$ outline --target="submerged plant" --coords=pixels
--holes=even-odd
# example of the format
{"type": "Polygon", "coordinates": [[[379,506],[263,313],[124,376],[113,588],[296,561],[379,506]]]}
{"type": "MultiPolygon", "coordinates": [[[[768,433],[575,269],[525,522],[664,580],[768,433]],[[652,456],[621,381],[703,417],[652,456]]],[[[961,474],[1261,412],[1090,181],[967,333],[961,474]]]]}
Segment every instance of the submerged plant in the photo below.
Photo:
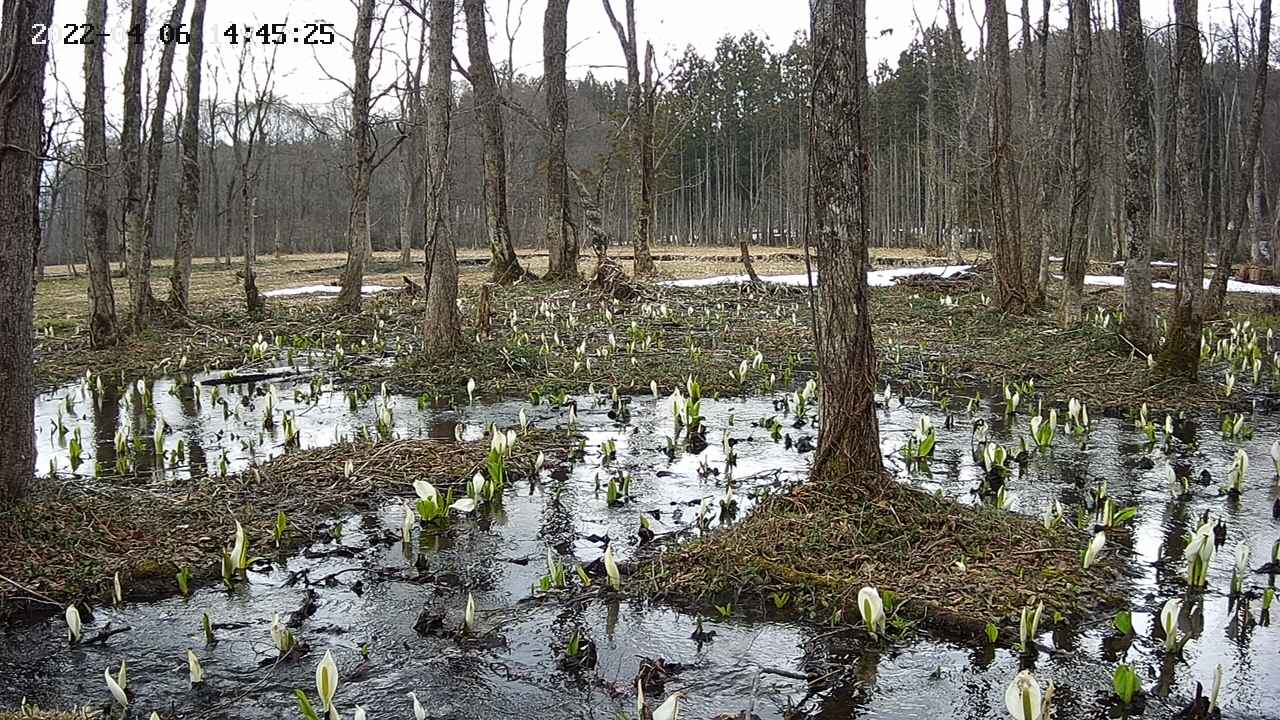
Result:
{"type": "Polygon", "coordinates": [[[1251,549],[1247,542],[1242,541],[1236,545],[1234,552],[1234,559],[1233,574],[1231,582],[1231,593],[1234,595],[1240,595],[1243,591],[1243,586],[1245,578],[1249,573],[1249,562],[1251,549]]]}
{"type": "Polygon", "coordinates": [[[204,671],[198,658],[192,650],[187,650],[187,658],[189,670],[189,679],[192,686],[204,683],[204,671]]]}
{"type": "Polygon", "coordinates": [[[1070,398],[1068,406],[1068,413],[1072,428],[1073,433],[1077,435],[1084,435],[1088,433],[1090,426],[1090,421],[1087,408],[1082,402],[1075,398],[1070,398]]]}
{"type": "Polygon", "coordinates": [[[1047,422],[1040,414],[1033,415],[1030,419],[1030,425],[1031,435],[1036,445],[1042,449],[1049,448],[1052,444],[1055,435],[1058,422],[1057,409],[1051,408],[1047,422]]]}
{"type": "Polygon", "coordinates": [[[1233,457],[1232,464],[1228,474],[1229,486],[1228,493],[1234,496],[1240,495],[1243,490],[1244,481],[1248,471],[1249,462],[1247,453],[1242,448],[1237,450],[1233,457]]]}
{"type": "Polygon", "coordinates": [[[612,551],[612,547],[610,544],[606,549],[603,558],[603,563],[605,567],[609,586],[615,591],[619,591],[621,583],[620,572],[612,551]]]}
{"type": "Polygon", "coordinates": [[[270,628],[270,633],[273,644],[276,648],[280,657],[283,657],[291,652],[296,645],[296,640],[291,630],[281,622],[279,614],[274,615],[270,628]]]}
{"type": "Polygon", "coordinates": [[[1020,614],[1019,635],[1019,648],[1024,654],[1030,652],[1034,647],[1035,638],[1038,632],[1038,626],[1045,606],[1041,601],[1033,608],[1029,606],[1023,608],[1020,614]]]}
{"type": "Polygon", "coordinates": [[[936,443],[936,434],[928,416],[921,416],[906,445],[903,449],[903,455],[909,462],[922,461],[932,456],[936,443]]]}
{"type": "Polygon", "coordinates": [[[1100,553],[1104,547],[1106,539],[1105,532],[1100,531],[1094,534],[1083,555],[1083,569],[1090,569],[1096,562],[1100,553]]]}
{"type": "Polygon", "coordinates": [[[1139,677],[1129,665],[1121,664],[1116,668],[1113,678],[1113,688],[1118,698],[1126,705],[1132,704],[1134,697],[1142,693],[1141,681],[1139,677]]]}
{"type": "Polygon", "coordinates": [[[79,642],[82,636],[82,623],[81,616],[77,607],[73,603],[66,608],[64,615],[66,623],[68,627],[68,640],[73,643],[79,642]]]}
{"type": "Polygon", "coordinates": [[[476,624],[476,610],[474,598],[472,593],[468,592],[467,600],[464,610],[464,615],[463,632],[470,633],[474,632],[476,624]]]}

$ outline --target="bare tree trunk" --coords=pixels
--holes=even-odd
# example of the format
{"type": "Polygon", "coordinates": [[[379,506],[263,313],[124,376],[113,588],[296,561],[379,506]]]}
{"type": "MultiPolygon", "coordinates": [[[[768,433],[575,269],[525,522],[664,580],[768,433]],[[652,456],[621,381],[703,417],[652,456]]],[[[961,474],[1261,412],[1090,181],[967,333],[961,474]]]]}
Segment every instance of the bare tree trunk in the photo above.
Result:
{"type": "Polygon", "coordinates": [[[348,216],[347,242],[348,246],[347,263],[341,278],[341,289],[335,303],[338,312],[356,313],[360,310],[364,272],[371,248],[369,217],[369,196],[374,157],[371,151],[370,103],[371,87],[370,71],[372,30],[374,15],[374,0],[360,0],[352,47],[352,56],[355,72],[352,88],[350,138],[351,164],[348,170],[351,188],[351,203],[348,216]]]}
{"type": "MultiPolygon", "coordinates": [[[[170,304],[183,312],[188,310],[192,259],[196,232],[196,221],[200,206],[200,181],[199,150],[200,146],[199,111],[203,50],[203,27],[207,0],[195,0],[191,16],[190,43],[187,49],[186,96],[180,138],[180,172],[177,205],[177,221],[174,258],[170,281],[170,304]]],[[[217,181],[212,184],[216,195],[217,181]]]]}
{"type": "Polygon", "coordinates": [[[1248,217],[1248,206],[1265,109],[1270,47],[1271,0],[1260,0],[1259,9],[1258,45],[1255,49],[1255,69],[1254,88],[1250,110],[1244,135],[1235,196],[1232,201],[1231,226],[1220,247],[1215,270],[1207,293],[1204,298],[1203,318],[1215,318],[1221,314],[1234,255],[1238,247],[1240,235],[1248,217]]]}
{"type": "Polygon", "coordinates": [[[519,262],[512,244],[509,222],[505,133],[498,96],[497,81],[489,53],[484,0],[462,0],[467,29],[470,66],[469,72],[474,94],[481,138],[484,170],[483,200],[491,257],[490,264],[492,281],[499,284],[510,284],[526,278],[526,274],[519,262]]]}
{"type": "Polygon", "coordinates": [[[1124,119],[1124,236],[1126,247],[1124,278],[1124,316],[1121,331],[1139,351],[1150,353],[1156,349],[1152,296],[1150,257],[1150,230],[1152,207],[1152,122],[1150,112],[1151,89],[1146,63],[1146,37],[1142,21],[1140,0],[1118,0],[1118,21],[1121,46],[1124,119]]]}
{"type": "Polygon", "coordinates": [[[421,73],[425,58],[425,22],[419,36],[419,48],[416,64],[411,65],[406,58],[405,81],[406,86],[401,97],[401,113],[408,118],[408,139],[400,154],[400,265],[406,268],[411,265],[414,241],[422,230],[421,218],[415,217],[415,211],[420,211],[421,205],[424,164],[423,152],[422,101],[421,73]]]}
{"type": "Polygon", "coordinates": [[[1250,205],[1252,236],[1250,252],[1250,258],[1251,264],[1258,268],[1264,267],[1267,261],[1264,251],[1267,234],[1267,228],[1265,218],[1266,197],[1263,155],[1260,151],[1255,158],[1254,167],[1254,172],[1250,205]]]}
{"type": "Polygon", "coordinates": [[[568,0],[548,0],[543,29],[544,82],[548,125],[547,141],[546,234],[549,257],[548,279],[577,279],[578,244],[567,230],[568,201],[567,166],[565,153],[568,107],[565,68],[568,0]]]}
{"type": "MultiPolygon", "coordinates": [[[[150,278],[152,255],[156,237],[157,192],[163,155],[165,120],[165,112],[172,80],[172,68],[178,42],[162,43],[157,90],[149,125],[146,147],[146,174],[144,195],[144,233],[139,264],[144,280],[142,286],[145,294],[143,318],[157,302],[151,293],[150,278]]],[[[187,0],[175,0],[167,24],[168,28],[179,28],[187,0]]]]}
{"type": "Polygon", "coordinates": [[[458,274],[456,251],[449,225],[449,166],[448,157],[452,92],[450,80],[455,6],[454,0],[431,0],[427,90],[426,97],[427,146],[425,237],[426,253],[424,284],[427,295],[424,329],[424,347],[427,353],[438,356],[449,354],[462,344],[460,315],[457,308],[458,274]]]}
{"type": "MultiPolygon", "coordinates": [[[[109,170],[106,142],[105,108],[104,43],[86,43],[84,49],[85,98],[83,128],[84,138],[85,174],[82,230],[85,248],[90,312],[89,327],[91,347],[100,348],[115,344],[120,337],[111,278],[107,181],[109,170]]],[[[95,27],[104,27],[106,20],[106,0],[89,0],[86,7],[86,23],[95,27]]]]}
{"type": "Polygon", "coordinates": [[[1178,209],[1175,230],[1178,252],[1177,284],[1167,340],[1159,359],[1159,370],[1165,374],[1195,380],[1198,375],[1203,318],[1200,298],[1203,288],[1204,262],[1204,201],[1201,185],[1202,153],[1201,140],[1203,123],[1201,86],[1202,64],[1198,18],[1198,0],[1175,0],[1176,46],[1175,73],[1177,77],[1177,140],[1175,166],[1175,177],[1178,209]]]}
{"type": "Polygon", "coordinates": [[[1018,314],[1026,312],[1028,300],[1025,288],[1019,232],[1020,225],[1015,174],[1010,166],[1011,87],[1009,61],[1010,50],[1005,0],[986,0],[986,15],[988,31],[986,54],[990,75],[991,110],[989,125],[992,238],[995,272],[995,298],[1000,307],[1007,312],[1018,314]]]}
{"type": "Polygon", "coordinates": [[[147,14],[147,0],[131,0],[130,29],[139,29],[141,35],[130,38],[126,55],[124,78],[124,105],[120,145],[120,150],[123,169],[123,220],[126,267],[129,288],[131,324],[135,331],[141,331],[146,325],[150,294],[149,279],[149,264],[147,264],[144,190],[142,184],[142,147],[141,138],[142,104],[141,96],[142,70],[145,51],[144,42],[147,14]]]}
{"type": "Polygon", "coordinates": [[[0,246],[0,345],[0,449],[0,506],[22,498],[33,476],[35,462],[33,325],[34,321],[34,270],[39,232],[37,189],[41,170],[38,158],[42,155],[44,79],[48,45],[31,43],[31,25],[51,23],[53,0],[27,0],[23,2],[4,2],[0,41],[0,181],[0,235],[6,239],[0,246]]]}
{"type": "Polygon", "coordinates": [[[601,0],[620,43],[626,61],[628,89],[627,114],[627,129],[631,150],[632,237],[634,258],[634,274],[639,275],[652,273],[655,269],[650,252],[651,235],[653,170],[652,137],[652,113],[648,103],[652,92],[652,47],[646,49],[645,81],[642,85],[635,17],[635,0],[625,0],[625,26],[617,20],[609,0],[601,0]]]}
{"type": "Polygon", "coordinates": [[[855,471],[877,476],[883,470],[874,402],[875,361],[867,294],[869,211],[869,157],[863,134],[863,110],[867,95],[865,0],[812,0],[813,98],[810,137],[811,175],[809,189],[819,273],[816,338],[823,407],[828,409],[822,424],[813,473],[837,480],[855,471]]]}
{"type": "Polygon", "coordinates": [[[1092,178],[1092,135],[1090,86],[1091,82],[1092,26],[1089,0],[1071,0],[1069,7],[1071,33],[1070,142],[1069,146],[1071,191],[1063,265],[1063,289],[1058,314],[1059,325],[1066,328],[1075,326],[1081,321],[1083,284],[1089,256],[1090,223],[1093,191],[1092,178]]]}

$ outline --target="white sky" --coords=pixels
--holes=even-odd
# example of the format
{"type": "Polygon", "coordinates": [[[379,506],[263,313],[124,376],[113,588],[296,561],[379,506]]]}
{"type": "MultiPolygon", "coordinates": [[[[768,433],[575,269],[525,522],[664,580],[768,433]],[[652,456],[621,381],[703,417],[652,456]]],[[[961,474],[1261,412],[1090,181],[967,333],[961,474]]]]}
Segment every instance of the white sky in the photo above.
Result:
{"type": "MultiPolygon", "coordinates": [[[[778,51],[785,48],[797,32],[807,31],[809,9],[807,0],[636,0],[640,41],[653,41],[661,71],[671,66],[688,44],[710,57],[720,36],[751,31],[767,39],[778,51]]],[[[230,25],[288,22],[290,27],[321,19],[334,23],[338,34],[349,34],[355,18],[354,0],[209,0],[206,21],[205,64],[220,58],[227,64],[235,58],[232,45],[222,33],[230,25]]],[[[278,56],[279,90],[291,101],[302,103],[325,102],[342,93],[342,85],[326,77],[316,62],[338,77],[351,77],[349,50],[341,39],[333,46],[313,48],[291,43],[280,47],[278,56]]],[[[568,21],[569,44],[568,75],[578,78],[593,70],[598,77],[619,77],[622,59],[618,43],[599,0],[571,0],[568,21]]],[[[868,0],[869,66],[873,69],[883,59],[893,63],[916,33],[916,16],[926,25],[945,21],[939,0],[868,0]]],[[[513,29],[523,6],[523,20],[516,35],[513,58],[518,71],[535,76],[541,75],[541,30],[544,0],[489,0],[491,50],[495,63],[507,60],[505,18],[509,10],[513,29]]],[[[50,39],[63,98],[79,98],[82,91],[82,46],[61,44],[60,29],[66,23],[83,22],[84,3],[80,0],[58,0],[50,39]]],[[[118,108],[126,41],[128,0],[110,0],[107,82],[108,108],[118,108]]],[[[960,23],[970,49],[978,42],[983,0],[959,0],[960,23]]],[[[171,9],[171,0],[151,0],[147,72],[152,73],[158,56],[153,34],[171,9]]],[[[1228,2],[1256,13],[1256,0],[1203,0],[1202,23],[1226,18],[1228,2]]],[[[1169,22],[1170,0],[1146,2],[1146,14],[1153,25],[1169,22]]],[[[391,11],[386,42],[395,48],[403,44],[398,26],[405,13],[396,7],[391,11]]],[[[454,54],[466,63],[465,34],[459,2],[454,54]]],[[[1011,33],[1019,33],[1018,0],[1008,0],[1011,33]]],[[[182,85],[184,51],[180,46],[175,64],[175,89],[182,85]]],[[[394,62],[387,60],[382,82],[388,82],[394,62]]],[[[612,0],[621,19],[624,0],[612,0]]],[[[1055,26],[1065,25],[1065,17],[1054,17],[1055,26]]],[[[1032,1],[1034,23],[1040,1],[1032,1]]],[[[1103,0],[1108,12],[1113,12],[1110,0],[1103,0]]],[[[224,74],[223,97],[229,92],[224,74]]],[[[210,88],[207,72],[204,88],[210,88]]]]}

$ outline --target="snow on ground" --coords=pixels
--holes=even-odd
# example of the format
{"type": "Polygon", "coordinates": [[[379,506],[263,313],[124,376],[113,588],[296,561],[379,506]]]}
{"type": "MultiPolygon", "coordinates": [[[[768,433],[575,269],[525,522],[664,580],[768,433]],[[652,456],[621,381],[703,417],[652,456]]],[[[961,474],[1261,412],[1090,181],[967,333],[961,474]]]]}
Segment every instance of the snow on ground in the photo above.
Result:
{"type": "MultiPolygon", "coordinates": [[[[967,265],[953,266],[909,267],[876,270],[868,273],[868,285],[872,287],[891,287],[897,278],[926,275],[948,278],[968,271],[973,266],[967,265]]],[[[744,284],[750,281],[748,275],[723,275],[710,277],[667,281],[659,284],[671,287],[702,287],[725,284],[744,284]]],[[[1280,285],[1264,285],[1233,280],[1228,281],[1228,292],[1280,295],[1280,285]]],[[[808,283],[806,275],[802,274],[761,276],[762,282],[784,285],[804,286],[808,283]]],[[[1110,275],[1085,275],[1085,284],[1093,286],[1123,287],[1123,277],[1110,275]]],[[[1175,286],[1169,282],[1158,281],[1152,283],[1155,289],[1173,290],[1175,286]]],[[[1207,278],[1204,283],[1207,289],[1209,282],[1207,278]]],[[[817,278],[816,271],[813,277],[816,284],[817,278]]],[[[1055,275],[1058,280],[1062,277],[1055,275]]]]}
{"type": "MultiPolygon", "coordinates": [[[[896,278],[920,275],[931,275],[947,278],[968,271],[972,265],[955,265],[957,266],[910,267],[875,270],[868,273],[868,284],[872,287],[888,287],[893,285],[896,278]]],[[[703,287],[724,284],[747,284],[751,279],[746,275],[723,275],[704,278],[686,279],[662,282],[662,285],[673,287],[703,287]]],[[[805,286],[809,284],[806,275],[802,273],[790,275],[760,276],[761,281],[775,284],[805,286]]],[[[817,272],[813,276],[816,284],[817,272]]]]}
{"type": "MultiPolygon", "coordinates": [[[[264,297],[269,298],[289,297],[307,295],[337,295],[341,290],[340,286],[328,285],[312,285],[270,290],[262,293],[264,297]]],[[[369,295],[384,291],[394,289],[389,287],[378,285],[362,285],[361,289],[362,295],[369,295]]]]}

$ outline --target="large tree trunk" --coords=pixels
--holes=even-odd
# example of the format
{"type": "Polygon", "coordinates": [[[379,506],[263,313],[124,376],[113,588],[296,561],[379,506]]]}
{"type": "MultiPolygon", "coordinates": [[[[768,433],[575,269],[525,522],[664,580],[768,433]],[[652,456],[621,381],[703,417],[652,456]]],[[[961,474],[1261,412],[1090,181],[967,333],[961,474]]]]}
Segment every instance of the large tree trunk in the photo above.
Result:
{"type": "MultiPolygon", "coordinates": [[[[106,143],[104,57],[104,43],[87,43],[84,47],[85,98],[83,123],[85,170],[82,232],[86,254],[86,268],[90,312],[89,325],[91,347],[100,348],[115,344],[120,337],[111,278],[107,181],[109,168],[106,143]]],[[[106,0],[88,0],[86,8],[86,23],[95,27],[104,27],[106,20],[106,0]]]]}
{"type": "Polygon", "coordinates": [[[1268,230],[1265,218],[1266,197],[1265,182],[1265,173],[1262,152],[1255,157],[1254,167],[1253,188],[1250,205],[1252,236],[1250,252],[1251,264],[1259,268],[1264,267],[1267,261],[1264,251],[1268,230]]]}
{"type": "Polygon", "coordinates": [[[632,238],[634,258],[634,272],[637,276],[654,272],[655,268],[650,252],[653,206],[652,196],[653,186],[652,113],[649,100],[652,94],[652,47],[647,48],[645,74],[647,80],[642,84],[638,53],[635,14],[635,0],[625,0],[625,26],[617,20],[609,0],[602,0],[604,8],[619,40],[626,63],[628,88],[627,113],[627,131],[631,153],[630,165],[632,208],[632,238]]]}
{"type": "Polygon", "coordinates": [[[1204,251],[1201,141],[1204,119],[1202,115],[1202,60],[1198,22],[1198,0],[1175,0],[1175,73],[1177,77],[1177,138],[1174,173],[1176,186],[1177,206],[1174,232],[1178,251],[1177,284],[1167,340],[1159,359],[1159,368],[1162,373],[1194,380],[1198,375],[1203,318],[1200,297],[1203,291],[1204,251]]]}
{"type": "Polygon", "coordinates": [[[518,260],[512,243],[509,222],[507,187],[506,141],[498,94],[497,82],[489,52],[484,0],[462,0],[467,29],[470,70],[481,138],[484,172],[483,199],[488,240],[491,253],[490,267],[492,280],[500,284],[510,284],[525,278],[525,273],[518,260]]]}
{"type": "Polygon", "coordinates": [[[134,330],[142,330],[146,324],[150,298],[148,254],[146,250],[145,201],[142,179],[142,148],[141,137],[142,103],[141,95],[143,62],[145,53],[144,40],[146,32],[147,0],[131,0],[130,29],[138,29],[141,35],[131,38],[127,46],[123,90],[124,95],[120,150],[123,172],[123,220],[126,272],[128,278],[131,321],[134,330]]]}
{"type": "Polygon", "coordinates": [[[0,137],[0,235],[5,239],[0,248],[0,327],[0,504],[10,503],[25,494],[35,465],[33,322],[34,318],[34,270],[39,232],[37,192],[42,151],[44,79],[48,45],[31,43],[30,35],[32,24],[50,24],[54,0],[4,1],[3,23],[0,27],[0,137]]]}
{"type": "Polygon", "coordinates": [[[1150,258],[1150,228],[1152,208],[1152,124],[1150,112],[1151,89],[1146,66],[1146,38],[1142,21],[1140,0],[1118,0],[1118,20],[1120,37],[1124,106],[1124,240],[1126,244],[1123,323],[1122,332],[1139,351],[1150,353],[1157,349],[1154,333],[1150,258]]]}
{"type": "Polygon", "coordinates": [[[457,308],[458,284],[458,269],[456,251],[449,225],[449,167],[448,156],[452,92],[450,80],[455,6],[454,0],[431,0],[427,90],[426,98],[427,147],[425,234],[426,255],[424,285],[427,295],[423,340],[426,353],[434,355],[447,355],[462,343],[460,315],[457,308]]]}
{"type": "Polygon", "coordinates": [[[547,183],[545,200],[546,212],[546,240],[549,253],[549,268],[546,279],[577,279],[578,244],[567,230],[568,202],[568,183],[565,150],[568,119],[568,107],[565,71],[568,0],[548,0],[543,29],[544,84],[548,125],[546,175],[547,183]]]}
{"type": "Polygon", "coordinates": [[[1090,223],[1093,191],[1092,180],[1092,139],[1093,131],[1090,113],[1092,36],[1090,0],[1071,0],[1069,7],[1069,22],[1071,29],[1071,81],[1069,106],[1070,124],[1069,159],[1071,188],[1063,266],[1063,289],[1058,312],[1058,321],[1062,327],[1073,327],[1081,321],[1083,283],[1089,255],[1090,223]]]}
{"type": "Polygon", "coordinates": [[[813,473],[836,479],[854,471],[878,475],[883,470],[874,402],[875,360],[867,298],[869,207],[869,154],[863,135],[863,109],[867,96],[865,0],[812,0],[811,34],[814,57],[824,59],[813,68],[813,101],[810,144],[812,174],[810,195],[819,274],[816,338],[824,413],[813,473]]]}
{"type": "Polygon", "coordinates": [[[351,189],[351,203],[348,216],[347,241],[348,249],[347,262],[341,278],[341,289],[335,304],[339,312],[357,313],[361,305],[364,271],[371,252],[369,213],[369,198],[373,159],[371,151],[370,102],[371,88],[370,67],[371,55],[370,50],[375,0],[360,0],[352,50],[355,75],[352,87],[350,136],[351,164],[348,170],[351,189]]]}
{"type": "Polygon", "coordinates": [[[256,220],[257,180],[256,176],[241,177],[241,230],[243,255],[242,260],[242,286],[246,301],[246,309],[251,316],[259,317],[265,308],[265,299],[258,290],[256,283],[256,276],[253,267],[256,261],[256,220]]]}
{"type": "Polygon", "coordinates": [[[992,239],[995,276],[995,298],[1000,307],[1007,312],[1024,313],[1029,300],[1025,289],[1016,180],[1011,164],[1009,144],[1011,115],[1011,90],[1007,12],[1004,0],[986,0],[986,16],[988,31],[986,53],[990,79],[991,111],[989,121],[989,155],[992,239]]]}
{"type": "Polygon", "coordinates": [[[1248,208],[1265,108],[1270,51],[1271,0],[1260,0],[1259,13],[1258,44],[1255,50],[1255,71],[1253,95],[1244,135],[1235,193],[1232,203],[1231,222],[1227,236],[1221,244],[1216,267],[1204,303],[1203,317],[1214,318],[1221,314],[1234,255],[1238,247],[1241,234],[1248,218],[1248,208]]]}
{"type": "MultiPolygon", "coordinates": [[[[175,308],[185,312],[188,308],[192,258],[200,203],[200,180],[199,151],[200,147],[199,112],[203,47],[203,26],[207,0],[195,0],[191,16],[190,43],[187,49],[186,96],[180,136],[180,166],[174,258],[170,281],[170,303],[175,308]]],[[[213,185],[216,196],[217,181],[213,185]]]]}

